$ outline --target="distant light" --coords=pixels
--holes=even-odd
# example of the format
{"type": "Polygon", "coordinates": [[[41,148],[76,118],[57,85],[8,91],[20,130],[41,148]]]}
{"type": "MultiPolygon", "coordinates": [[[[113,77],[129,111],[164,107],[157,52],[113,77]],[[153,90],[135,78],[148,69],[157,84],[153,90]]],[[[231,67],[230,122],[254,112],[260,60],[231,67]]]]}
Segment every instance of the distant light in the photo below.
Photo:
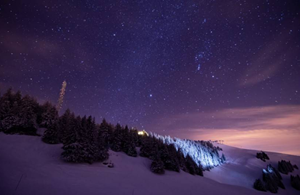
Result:
{"type": "Polygon", "coordinates": [[[139,131],[138,134],[139,135],[144,135],[144,132],[143,131],[139,131]]]}
{"type": "Polygon", "coordinates": [[[138,135],[144,136],[144,135],[148,136],[149,134],[144,130],[140,130],[139,132],[138,130],[138,135]]]}
{"type": "Polygon", "coordinates": [[[149,94],[149,97],[152,97],[153,95],[154,94],[149,94]]]}

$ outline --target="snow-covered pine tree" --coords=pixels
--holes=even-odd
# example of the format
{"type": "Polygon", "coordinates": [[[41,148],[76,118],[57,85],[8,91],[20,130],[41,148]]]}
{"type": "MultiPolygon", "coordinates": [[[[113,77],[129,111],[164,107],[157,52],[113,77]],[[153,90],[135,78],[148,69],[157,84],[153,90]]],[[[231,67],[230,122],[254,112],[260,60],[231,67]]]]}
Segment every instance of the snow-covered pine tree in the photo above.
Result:
{"type": "Polygon", "coordinates": [[[222,162],[221,158],[218,152],[220,148],[213,146],[212,142],[206,141],[195,141],[184,139],[184,140],[177,138],[172,138],[169,136],[162,136],[154,133],[154,134],[150,132],[150,137],[152,137],[160,140],[165,144],[174,144],[174,145],[176,149],[177,150],[181,149],[186,158],[187,154],[192,158],[197,165],[203,167],[203,169],[207,170],[216,166],[220,165],[222,162]]]}

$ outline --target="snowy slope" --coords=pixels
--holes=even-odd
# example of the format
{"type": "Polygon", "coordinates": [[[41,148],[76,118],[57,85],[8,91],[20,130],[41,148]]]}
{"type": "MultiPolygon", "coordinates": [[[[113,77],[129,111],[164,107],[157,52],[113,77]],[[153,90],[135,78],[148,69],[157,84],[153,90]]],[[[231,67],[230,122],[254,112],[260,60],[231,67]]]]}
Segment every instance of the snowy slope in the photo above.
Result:
{"type": "MultiPolygon", "coordinates": [[[[252,188],[255,179],[262,178],[262,169],[266,169],[267,165],[270,164],[277,169],[278,161],[283,160],[291,161],[292,164],[300,165],[300,156],[296,156],[290,155],[271,152],[266,152],[270,159],[265,162],[261,160],[256,158],[256,153],[261,151],[242,149],[233,147],[220,144],[215,144],[222,148],[225,154],[227,159],[227,163],[213,169],[209,172],[205,172],[205,177],[210,178],[221,183],[242,186],[246,188],[252,188]]],[[[290,177],[291,173],[287,174],[289,175],[281,174],[283,178],[283,183],[287,189],[283,190],[280,187],[278,194],[300,194],[300,192],[292,188],[290,182],[290,177]]],[[[292,175],[300,174],[300,170],[293,170],[292,175]]]]}
{"type": "MultiPolygon", "coordinates": [[[[29,195],[52,194],[63,194],[82,195],[80,194],[123,195],[152,195],[168,194],[177,195],[210,194],[214,195],[221,194],[229,194],[233,195],[246,194],[267,194],[253,189],[251,187],[255,179],[261,175],[261,171],[255,168],[264,168],[266,164],[255,158],[256,151],[245,150],[224,146],[222,146],[226,155],[230,162],[214,169],[210,172],[204,172],[205,177],[193,176],[183,172],[179,173],[167,171],[165,175],[155,175],[149,170],[150,160],[140,157],[130,157],[123,153],[116,153],[110,150],[110,160],[115,164],[115,168],[109,168],[101,163],[95,163],[91,165],[85,164],[70,164],[60,161],[61,145],[50,145],[43,143],[39,137],[16,135],[6,135],[0,132],[0,194],[6,195],[15,194],[29,195]]],[[[266,153],[272,158],[291,160],[293,164],[299,165],[300,157],[271,153],[266,153]]],[[[284,183],[288,189],[286,192],[280,189],[278,194],[299,194],[299,191],[293,190],[285,181],[284,183]]]]}

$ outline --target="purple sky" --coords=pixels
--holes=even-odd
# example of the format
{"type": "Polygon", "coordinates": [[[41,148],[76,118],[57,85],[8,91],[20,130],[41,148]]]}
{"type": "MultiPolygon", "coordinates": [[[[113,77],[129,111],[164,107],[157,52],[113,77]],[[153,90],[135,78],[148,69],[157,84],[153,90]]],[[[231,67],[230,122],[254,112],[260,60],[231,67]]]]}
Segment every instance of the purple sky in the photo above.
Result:
{"type": "Polygon", "coordinates": [[[56,103],[62,82],[66,79],[67,85],[63,109],[69,108],[77,114],[95,116],[99,123],[104,116],[111,123],[119,123],[158,133],[194,139],[224,139],[226,143],[242,147],[288,152],[300,155],[298,142],[299,136],[300,76],[300,2],[296,0],[286,1],[282,0],[214,1],[171,0],[159,1],[129,1],[125,0],[115,1],[98,0],[76,1],[47,0],[41,1],[15,1],[0,1],[0,89],[2,93],[9,87],[34,96],[41,102],[48,101],[56,103]]]}

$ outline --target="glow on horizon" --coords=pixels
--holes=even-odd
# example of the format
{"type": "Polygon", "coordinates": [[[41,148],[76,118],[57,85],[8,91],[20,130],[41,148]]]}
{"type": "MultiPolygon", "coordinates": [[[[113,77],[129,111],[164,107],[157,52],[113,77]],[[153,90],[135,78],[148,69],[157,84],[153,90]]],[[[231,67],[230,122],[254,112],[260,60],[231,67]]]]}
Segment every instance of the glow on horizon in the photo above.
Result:
{"type": "Polygon", "coordinates": [[[167,133],[175,137],[186,138],[194,140],[224,140],[224,144],[241,148],[267,151],[283,153],[295,155],[300,155],[300,105],[281,105],[279,106],[271,106],[244,108],[222,109],[224,110],[178,115],[167,118],[162,118],[160,122],[163,129],[167,129],[167,133]]]}
{"type": "Polygon", "coordinates": [[[270,129],[261,129],[244,132],[233,129],[223,129],[221,134],[218,130],[208,133],[201,133],[201,135],[193,135],[194,139],[215,140],[224,140],[224,144],[236,147],[247,149],[261,150],[289,154],[296,155],[300,155],[300,148],[298,143],[300,139],[300,134],[296,132],[291,134],[291,131],[276,129],[278,130],[270,129]]]}

